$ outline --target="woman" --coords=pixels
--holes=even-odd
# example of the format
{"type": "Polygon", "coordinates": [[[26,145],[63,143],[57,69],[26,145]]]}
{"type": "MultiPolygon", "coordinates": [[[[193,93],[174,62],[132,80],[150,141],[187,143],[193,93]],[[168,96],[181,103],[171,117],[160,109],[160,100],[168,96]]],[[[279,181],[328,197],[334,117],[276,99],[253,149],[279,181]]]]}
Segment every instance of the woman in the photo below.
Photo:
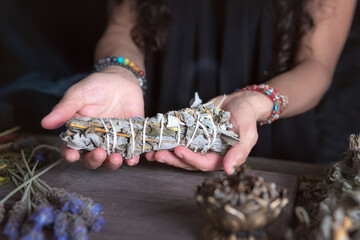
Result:
{"type": "MultiPolygon", "coordinates": [[[[266,6],[265,1],[249,1],[250,9],[237,1],[229,1],[224,8],[223,24],[217,25],[213,28],[207,28],[203,23],[198,30],[194,29],[194,22],[205,23],[218,11],[209,8],[208,1],[192,3],[185,1],[174,1],[174,29],[171,30],[164,59],[163,81],[158,85],[157,95],[152,95],[151,100],[157,97],[158,103],[168,102],[173,109],[177,107],[170,98],[172,88],[177,86],[175,99],[189,98],[194,89],[201,88],[206,98],[214,97],[206,94],[217,94],[230,93],[221,107],[231,113],[231,120],[242,141],[231,148],[224,157],[211,153],[204,154],[194,153],[184,147],[177,147],[174,152],[161,151],[147,153],[146,158],[150,161],[154,160],[187,169],[213,170],[222,168],[230,175],[235,167],[243,163],[258,139],[257,123],[265,120],[271,115],[274,103],[263,93],[251,90],[231,92],[235,87],[242,88],[250,84],[264,81],[271,86],[281,90],[280,96],[288,97],[289,104],[286,109],[282,109],[281,118],[291,117],[315,107],[330,85],[334,70],[348,33],[356,1],[329,0],[325,1],[297,1],[296,3],[277,0],[273,6],[266,6]],[[250,57],[256,53],[260,56],[259,50],[270,49],[271,43],[258,38],[257,31],[267,32],[266,23],[274,11],[279,18],[276,23],[274,45],[278,46],[270,73],[262,77],[256,76],[252,79],[251,67],[260,66],[257,72],[268,69],[269,60],[250,57]],[[245,22],[250,30],[240,26],[233,28],[232,24],[245,15],[251,17],[245,22]],[[211,31],[215,31],[215,36],[219,36],[219,32],[230,35],[217,42],[207,38],[211,31]],[[193,33],[197,33],[197,37],[203,39],[202,43],[182,46],[183,41],[194,42],[193,33]],[[220,58],[222,62],[221,69],[210,60],[220,58]],[[184,59],[193,59],[189,62],[176,61],[176,57],[184,59]],[[170,74],[166,69],[184,69],[170,74]],[[250,18],[257,14],[258,18],[255,25],[250,18]],[[223,54],[231,51],[235,52],[240,48],[239,54],[223,54]],[[212,52],[218,46],[222,46],[221,51],[212,52]],[[247,43],[246,38],[259,41],[247,43]],[[242,64],[241,73],[235,73],[242,64]],[[193,80],[194,77],[198,79],[197,87],[193,80]],[[178,39],[179,32],[183,32],[182,38],[178,39]],[[183,16],[187,17],[185,23],[181,21],[183,16]],[[242,10],[241,14],[237,14],[234,10],[242,10]],[[241,34],[229,34],[240,30],[241,34]],[[194,59],[192,52],[199,54],[194,59]],[[211,79],[215,75],[219,75],[217,79],[211,79]],[[263,45],[253,47],[254,43],[263,45]],[[177,76],[183,79],[173,80],[177,76]],[[227,67],[232,65],[232,70],[227,67]]],[[[74,85],[68,90],[61,101],[42,122],[43,127],[49,129],[57,128],[74,116],[115,117],[123,118],[144,115],[144,102],[141,88],[137,79],[129,70],[116,66],[109,66],[74,85]]],[[[139,2],[125,1],[120,4],[110,2],[111,14],[108,26],[96,49],[96,58],[100,59],[106,56],[123,56],[130,59],[141,69],[145,69],[145,53],[151,43],[147,35],[141,33],[141,24],[147,24],[143,19],[153,12],[145,10],[152,6],[142,6],[139,2]]],[[[115,153],[107,157],[106,152],[101,148],[83,155],[84,164],[92,169],[103,165],[111,169],[117,169],[122,163],[121,155],[115,153]]],[[[78,152],[72,149],[63,149],[64,157],[71,162],[78,160],[80,156],[78,152]]],[[[140,157],[125,160],[130,165],[136,165],[140,157]]],[[[166,7],[162,6],[159,8],[166,17],[166,7]]],[[[272,56],[267,51],[266,56],[272,56]]]]}

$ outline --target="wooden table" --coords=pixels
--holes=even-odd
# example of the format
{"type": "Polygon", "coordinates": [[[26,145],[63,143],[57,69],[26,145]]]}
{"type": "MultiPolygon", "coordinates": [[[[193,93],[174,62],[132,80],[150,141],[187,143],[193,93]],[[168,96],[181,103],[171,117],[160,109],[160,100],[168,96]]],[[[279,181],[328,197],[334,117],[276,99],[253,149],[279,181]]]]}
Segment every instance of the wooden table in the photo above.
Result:
{"type": "MultiPolygon", "coordinates": [[[[91,170],[86,169],[79,163],[72,164],[64,163],[44,175],[42,179],[46,180],[52,187],[63,187],[69,190],[91,197],[97,202],[102,203],[104,216],[107,222],[104,230],[97,234],[91,234],[89,239],[123,239],[130,240],[134,239],[181,240],[197,239],[206,222],[195,202],[193,189],[195,185],[200,185],[205,178],[210,178],[223,172],[210,172],[188,171],[153,162],[142,161],[138,166],[132,167],[126,166],[115,171],[103,169],[91,170]]],[[[275,223],[267,228],[271,239],[281,239],[282,234],[286,227],[293,219],[293,208],[298,186],[298,175],[317,175],[323,173],[324,167],[306,164],[259,158],[249,158],[248,163],[254,169],[254,173],[262,176],[268,181],[275,182],[278,186],[288,188],[290,203],[283,212],[275,223]]],[[[13,186],[7,186],[0,189],[0,196],[4,196],[13,186]]]]}

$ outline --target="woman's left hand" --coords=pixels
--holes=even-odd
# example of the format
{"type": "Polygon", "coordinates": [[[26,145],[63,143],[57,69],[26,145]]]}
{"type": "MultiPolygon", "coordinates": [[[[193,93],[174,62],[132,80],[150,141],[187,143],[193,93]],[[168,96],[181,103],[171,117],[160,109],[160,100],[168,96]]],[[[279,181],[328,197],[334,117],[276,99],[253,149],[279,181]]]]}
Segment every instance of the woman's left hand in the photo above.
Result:
{"type": "MultiPolygon", "coordinates": [[[[244,163],[251,150],[256,143],[258,138],[257,125],[257,121],[265,119],[270,113],[272,106],[271,100],[261,93],[249,91],[247,92],[236,92],[227,96],[227,97],[222,105],[222,109],[231,112],[231,117],[230,121],[233,126],[232,130],[239,134],[240,142],[231,147],[225,155],[221,156],[213,152],[205,153],[207,154],[195,153],[186,147],[180,146],[175,148],[173,152],[166,151],[150,152],[146,154],[146,159],[150,161],[156,161],[170,165],[190,170],[212,171],[213,170],[224,169],[227,174],[233,174],[235,166],[238,166],[244,163]]],[[[218,103],[223,96],[220,96],[216,98],[218,103]]]]}

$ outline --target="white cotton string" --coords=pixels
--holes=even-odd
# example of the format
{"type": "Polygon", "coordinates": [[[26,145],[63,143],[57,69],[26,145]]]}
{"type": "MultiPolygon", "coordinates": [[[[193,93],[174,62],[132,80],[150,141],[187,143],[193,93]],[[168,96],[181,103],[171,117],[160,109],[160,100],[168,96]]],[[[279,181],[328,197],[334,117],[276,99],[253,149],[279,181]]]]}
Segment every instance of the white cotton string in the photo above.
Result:
{"type": "Polygon", "coordinates": [[[130,126],[131,132],[131,138],[132,142],[131,153],[132,157],[134,155],[135,147],[135,135],[133,125],[131,119],[132,118],[128,118],[130,126]]]}
{"type": "Polygon", "coordinates": [[[110,148],[109,150],[110,146],[108,145],[110,145],[109,141],[109,137],[108,132],[109,132],[107,127],[103,119],[101,117],[100,120],[103,126],[104,126],[106,137],[107,144],[107,148],[106,151],[107,149],[107,154],[110,155],[110,148]]]}
{"type": "Polygon", "coordinates": [[[114,125],[111,118],[108,118],[109,123],[110,122],[113,132],[113,142],[112,153],[115,153],[115,149],[117,144],[117,133],[114,125]]]}
{"type": "Polygon", "coordinates": [[[180,137],[181,132],[181,128],[179,122],[178,124],[177,139],[176,147],[177,145],[178,147],[180,143],[180,139],[181,135],[180,137]]]}
{"type": "Polygon", "coordinates": [[[207,117],[209,118],[213,127],[213,138],[212,142],[208,147],[209,150],[214,144],[216,140],[217,134],[216,128],[217,129],[215,124],[214,124],[212,116],[208,115],[207,117]]]}
{"type": "Polygon", "coordinates": [[[145,118],[143,128],[143,137],[142,135],[143,139],[142,152],[145,152],[146,138],[146,124],[148,120],[148,118],[145,118]]]}
{"type": "Polygon", "coordinates": [[[161,123],[160,134],[158,147],[158,151],[161,150],[162,139],[163,135],[164,125],[164,115],[162,115],[161,121],[160,125],[161,123]]]}
{"type": "Polygon", "coordinates": [[[200,122],[199,121],[199,126],[202,127],[202,128],[204,131],[206,137],[208,141],[208,144],[206,148],[204,149],[208,150],[210,146],[211,142],[211,138],[207,130],[206,131],[206,127],[200,122]]]}
{"type": "Polygon", "coordinates": [[[198,113],[197,114],[197,120],[195,128],[192,136],[186,146],[186,147],[190,147],[189,146],[193,140],[197,131],[198,130],[200,117],[198,113]]]}

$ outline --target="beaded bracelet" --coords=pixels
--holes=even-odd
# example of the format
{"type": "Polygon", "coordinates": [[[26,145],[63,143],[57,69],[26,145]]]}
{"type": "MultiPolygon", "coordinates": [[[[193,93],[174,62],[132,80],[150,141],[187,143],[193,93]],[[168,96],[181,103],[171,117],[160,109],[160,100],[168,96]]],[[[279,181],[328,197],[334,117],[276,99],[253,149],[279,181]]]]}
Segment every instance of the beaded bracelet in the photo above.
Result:
{"type": "Polygon", "coordinates": [[[237,91],[256,91],[265,94],[273,103],[273,107],[269,117],[259,123],[262,127],[262,125],[270,124],[276,120],[279,119],[281,112],[286,108],[288,104],[288,100],[287,96],[283,95],[279,89],[269,86],[271,85],[265,84],[262,84],[258,85],[253,85],[240,89],[235,90],[237,91]]]}
{"type": "Polygon", "coordinates": [[[143,90],[146,90],[146,83],[147,81],[145,77],[145,73],[137,66],[131,61],[127,58],[117,57],[106,57],[103,59],[99,59],[94,65],[95,71],[99,71],[109,66],[120,66],[125,68],[129,70],[135,75],[138,80],[140,85],[143,90]]]}

